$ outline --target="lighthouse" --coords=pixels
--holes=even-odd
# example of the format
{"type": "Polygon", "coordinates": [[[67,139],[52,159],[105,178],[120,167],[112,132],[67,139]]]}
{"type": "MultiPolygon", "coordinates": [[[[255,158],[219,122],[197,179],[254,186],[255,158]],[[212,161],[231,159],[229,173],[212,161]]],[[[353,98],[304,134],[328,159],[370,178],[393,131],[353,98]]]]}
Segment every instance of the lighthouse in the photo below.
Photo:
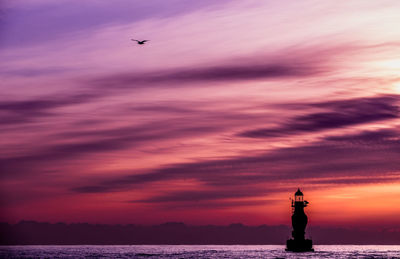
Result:
{"type": "Polygon", "coordinates": [[[304,207],[308,205],[307,201],[303,199],[303,194],[299,188],[295,194],[291,204],[292,210],[292,228],[293,226],[292,235],[292,239],[287,240],[286,245],[286,251],[298,252],[302,252],[315,251],[312,247],[312,239],[305,239],[305,230],[308,220],[308,219],[304,211],[304,207]]]}

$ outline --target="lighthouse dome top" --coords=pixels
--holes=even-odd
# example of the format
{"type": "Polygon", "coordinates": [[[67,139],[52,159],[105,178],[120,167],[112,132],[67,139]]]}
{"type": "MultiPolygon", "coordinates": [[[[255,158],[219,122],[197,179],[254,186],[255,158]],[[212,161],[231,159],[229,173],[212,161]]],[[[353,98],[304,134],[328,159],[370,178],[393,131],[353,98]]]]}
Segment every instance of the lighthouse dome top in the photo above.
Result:
{"type": "Polygon", "coordinates": [[[295,194],[295,196],[303,196],[303,194],[300,190],[299,187],[295,194]]]}

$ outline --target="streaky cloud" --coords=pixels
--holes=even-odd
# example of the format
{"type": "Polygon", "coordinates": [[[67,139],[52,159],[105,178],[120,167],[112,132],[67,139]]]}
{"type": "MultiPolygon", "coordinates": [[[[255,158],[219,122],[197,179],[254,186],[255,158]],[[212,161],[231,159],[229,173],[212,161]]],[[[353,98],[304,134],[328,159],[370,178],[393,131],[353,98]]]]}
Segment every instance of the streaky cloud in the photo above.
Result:
{"type": "Polygon", "coordinates": [[[178,68],[173,70],[163,71],[157,71],[139,74],[131,73],[133,74],[126,73],[116,74],[93,79],[88,83],[107,89],[123,89],[147,87],[149,85],[158,85],[161,83],[176,83],[173,87],[179,87],[178,83],[199,82],[237,81],[263,79],[285,78],[296,77],[304,77],[317,74],[321,72],[320,70],[311,66],[311,64],[294,63],[282,61],[273,63],[259,64],[246,63],[238,65],[226,64],[215,65],[207,67],[178,68]]]}
{"type": "Polygon", "coordinates": [[[240,187],[236,186],[233,188],[226,188],[219,190],[214,189],[210,190],[194,190],[176,191],[166,194],[158,196],[153,196],[149,198],[140,200],[132,200],[131,202],[157,203],[170,202],[189,202],[210,201],[223,199],[242,198],[254,197],[258,197],[263,194],[266,195],[269,193],[284,190],[287,188],[277,188],[269,187],[257,188],[253,188],[250,190],[244,186],[245,187],[240,187]]]}
{"type": "Polygon", "coordinates": [[[370,145],[369,144],[379,145],[377,144],[384,144],[389,141],[389,143],[395,139],[399,139],[400,134],[400,130],[395,128],[383,128],[385,129],[364,131],[356,134],[340,135],[329,136],[325,138],[325,140],[339,142],[352,144],[353,143],[370,145]]]}
{"type": "MultiPolygon", "coordinates": [[[[379,136],[385,139],[385,145],[366,145],[362,143],[356,143],[348,144],[341,141],[322,140],[309,145],[287,148],[280,148],[270,152],[254,156],[232,158],[220,160],[177,164],[166,166],[143,173],[135,173],[125,176],[120,176],[104,181],[93,181],[89,184],[71,188],[71,191],[79,193],[103,193],[127,190],[155,182],[163,182],[173,180],[192,180],[202,183],[203,190],[193,190],[175,191],[158,194],[139,201],[151,203],[185,202],[189,200],[212,200],[217,199],[259,197],[268,193],[280,192],[283,188],[258,188],[260,184],[264,187],[278,182],[280,187],[284,182],[288,189],[292,185],[312,183],[327,185],[360,184],[379,182],[388,182],[400,179],[400,176],[392,173],[400,170],[398,159],[400,144],[397,139],[387,140],[385,135],[377,131],[375,140],[378,144],[381,140],[379,136]],[[336,177],[337,181],[331,179],[336,177]],[[385,156],[380,155],[385,152],[385,156]]],[[[362,132],[359,135],[373,134],[362,132]]],[[[397,129],[392,129],[394,133],[397,129]]]]}
{"type": "Polygon", "coordinates": [[[68,96],[57,95],[33,98],[25,100],[18,100],[0,101],[0,124],[7,125],[19,124],[28,123],[32,122],[39,118],[43,117],[52,116],[56,116],[55,109],[67,106],[74,105],[83,104],[94,100],[100,96],[98,94],[90,93],[85,93],[83,94],[76,94],[68,96]]]}
{"type": "Polygon", "coordinates": [[[324,109],[326,111],[310,113],[303,115],[298,115],[282,125],[274,128],[265,128],[249,130],[239,133],[237,136],[253,138],[268,138],[286,136],[301,133],[309,133],[355,125],[380,121],[399,118],[399,106],[400,96],[396,95],[379,96],[356,98],[345,100],[341,100],[322,102],[318,103],[304,104],[303,107],[316,107],[324,109]]]}

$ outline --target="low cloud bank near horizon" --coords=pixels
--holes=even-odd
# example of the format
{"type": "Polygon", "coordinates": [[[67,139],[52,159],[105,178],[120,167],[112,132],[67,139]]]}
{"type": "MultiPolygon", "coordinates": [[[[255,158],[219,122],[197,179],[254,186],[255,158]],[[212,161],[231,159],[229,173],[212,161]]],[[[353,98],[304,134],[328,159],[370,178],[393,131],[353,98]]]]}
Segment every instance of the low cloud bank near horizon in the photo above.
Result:
{"type": "MultiPolygon", "coordinates": [[[[240,223],[221,225],[193,226],[178,222],[170,222],[162,224],[149,226],[139,225],[113,225],[78,223],[67,224],[61,222],[54,224],[44,222],[22,221],[16,224],[0,223],[1,236],[0,237],[0,245],[118,245],[168,244],[191,245],[231,245],[236,244],[257,245],[266,244],[283,245],[290,234],[291,228],[286,225],[271,225],[249,226],[240,223]]],[[[306,236],[311,236],[315,245],[337,245],[341,244],[362,245],[398,245],[400,237],[400,231],[396,229],[372,229],[333,227],[309,226],[306,231],[306,236]]]]}

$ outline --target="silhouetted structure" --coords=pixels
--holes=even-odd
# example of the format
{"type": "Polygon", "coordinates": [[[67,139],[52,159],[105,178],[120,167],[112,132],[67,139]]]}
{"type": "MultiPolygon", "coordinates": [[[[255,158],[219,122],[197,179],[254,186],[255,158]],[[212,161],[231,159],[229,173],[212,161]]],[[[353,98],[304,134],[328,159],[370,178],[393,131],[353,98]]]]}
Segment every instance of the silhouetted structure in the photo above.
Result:
{"type": "Polygon", "coordinates": [[[303,200],[303,193],[298,189],[293,200],[291,205],[293,209],[292,220],[292,225],[293,229],[292,234],[293,239],[287,240],[286,245],[286,251],[300,252],[315,251],[312,247],[312,239],[305,239],[305,230],[308,220],[308,219],[304,211],[304,207],[308,205],[307,201],[303,200]]]}

